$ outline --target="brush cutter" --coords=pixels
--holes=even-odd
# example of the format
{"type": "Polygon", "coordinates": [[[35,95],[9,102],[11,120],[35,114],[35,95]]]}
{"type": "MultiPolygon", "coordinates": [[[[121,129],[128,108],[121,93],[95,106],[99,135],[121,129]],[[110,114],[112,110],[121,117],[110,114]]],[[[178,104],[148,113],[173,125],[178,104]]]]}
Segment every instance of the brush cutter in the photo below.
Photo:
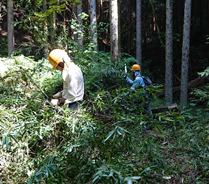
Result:
{"type": "Polygon", "coordinates": [[[124,71],[125,69],[125,74],[124,78],[128,77],[127,76],[127,66],[125,62],[124,71]]]}

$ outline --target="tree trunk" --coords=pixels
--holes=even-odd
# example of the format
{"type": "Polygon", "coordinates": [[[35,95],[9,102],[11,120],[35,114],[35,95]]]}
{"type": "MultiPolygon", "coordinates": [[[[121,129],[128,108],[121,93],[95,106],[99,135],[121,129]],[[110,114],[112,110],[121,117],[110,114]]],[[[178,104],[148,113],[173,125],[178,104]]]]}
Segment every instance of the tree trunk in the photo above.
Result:
{"type": "MultiPolygon", "coordinates": [[[[103,0],[97,0],[97,22],[104,22],[103,17],[103,0]]],[[[103,45],[102,38],[101,40],[102,34],[101,32],[98,37],[98,50],[104,50],[103,45]]]]}
{"type": "Polygon", "coordinates": [[[141,0],[137,0],[136,3],[137,3],[136,6],[136,19],[137,17],[136,24],[136,59],[138,60],[138,64],[140,65],[142,64],[141,57],[142,59],[141,43],[141,0]]]}
{"type": "Polygon", "coordinates": [[[127,48],[127,53],[130,54],[131,54],[131,0],[129,0],[128,9],[128,20],[127,35],[128,39],[127,48]]]}
{"type": "MultiPolygon", "coordinates": [[[[78,17],[78,22],[79,24],[78,11],[78,6],[77,5],[73,5],[72,10],[72,11],[74,15],[73,18],[75,15],[76,21],[78,17]]],[[[73,40],[77,42],[78,42],[78,35],[76,31],[76,34],[73,30],[73,40]]]]}
{"type": "MultiPolygon", "coordinates": [[[[120,18],[119,18],[118,19],[118,54],[122,53],[121,52],[121,23],[120,18]]],[[[120,11],[121,8],[120,3],[121,5],[120,0],[119,0],[118,0],[118,4],[117,2],[118,6],[118,17],[121,17],[120,16],[120,15],[121,9],[120,11]]],[[[122,1],[124,0],[121,0],[122,1]]]]}
{"type": "Polygon", "coordinates": [[[56,12],[54,12],[49,16],[48,20],[49,18],[48,22],[49,20],[48,32],[49,30],[48,39],[47,39],[49,42],[49,50],[50,50],[56,47],[57,46],[56,44],[56,40],[55,42],[56,38],[56,33],[57,29],[56,22],[56,12]]]}
{"type": "Polygon", "coordinates": [[[172,104],[173,98],[173,92],[172,94],[173,86],[172,72],[173,64],[172,57],[173,53],[172,48],[173,50],[172,35],[173,28],[172,25],[172,17],[173,13],[172,8],[172,0],[167,0],[166,3],[166,53],[165,60],[166,58],[166,63],[165,70],[166,68],[165,75],[165,104],[172,104]]]}
{"type": "Polygon", "coordinates": [[[9,57],[12,52],[13,52],[14,48],[14,29],[13,22],[14,18],[13,13],[13,0],[8,0],[7,3],[8,12],[7,15],[7,20],[8,26],[7,24],[8,31],[7,29],[8,33],[8,55],[9,57]]]}
{"type": "Polygon", "coordinates": [[[83,21],[82,20],[78,15],[82,13],[83,9],[82,8],[82,0],[79,0],[79,1],[81,4],[77,6],[77,14],[79,22],[81,26],[80,27],[81,34],[78,34],[77,36],[78,42],[80,45],[82,49],[83,46],[83,25],[82,27],[83,21]]]}
{"type": "MultiPolygon", "coordinates": [[[[207,0],[207,20],[209,20],[209,4],[207,0]]],[[[207,32],[209,32],[209,23],[206,24],[208,24],[208,28],[207,32]]]]}
{"type": "MultiPolygon", "coordinates": [[[[98,51],[98,47],[97,36],[97,24],[96,9],[96,0],[90,0],[90,19],[91,29],[93,41],[94,47],[94,51],[98,51]]],[[[95,58],[94,59],[95,61],[95,58]]]]}
{"type": "Polygon", "coordinates": [[[184,22],[183,37],[182,55],[182,59],[181,74],[181,86],[180,101],[180,105],[183,106],[187,106],[188,90],[188,63],[189,59],[190,41],[190,34],[191,16],[191,1],[193,0],[185,0],[184,18],[184,22]]]}
{"type": "MultiPolygon", "coordinates": [[[[3,10],[3,2],[0,2],[0,12],[4,11],[3,10]]],[[[0,23],[4,22],[3,21],[3,16],[1,12],[0,14],[0,23]]],[[[0,24],[0,33],[2,29],[2,24],[0,24]]]]}
{"type": "MultiPolygon", "coordinates": [[[[43,50],[44,54],[45,59],[47,57],[49,48],[48,47],[48,41],[49,43],[48,38],[48,34],[49,34],[47,22],[47,18],[45,18],[44,33],[45,41],[44,46],[45,44],[44,48],[44,52],[43,50]]],[[[47,1],[45,0],[43,2],[43,9],[45,13],[47,10],[47,1]]]]}
{"type": "Polygon", "coordinates": [[[119,51],[118,46],[118,7],[117,5],[118,1],[116,0],[110,0],[110,24],[111,22],[110,27],[110,31],[111,47],[111,58],[112,62],[114,62],[117,66],[118,62],[118,49],[119,51]]]}
{"type": "Polygon", "coordinates": [[[176,108],[177,108],[177,104],[175,103],[173,104],[161,106],[156,107],[152,108],[152,113],[154,110],[154,112],[158,111],[162,111],[163,109],[170,110],[176,108]]]}

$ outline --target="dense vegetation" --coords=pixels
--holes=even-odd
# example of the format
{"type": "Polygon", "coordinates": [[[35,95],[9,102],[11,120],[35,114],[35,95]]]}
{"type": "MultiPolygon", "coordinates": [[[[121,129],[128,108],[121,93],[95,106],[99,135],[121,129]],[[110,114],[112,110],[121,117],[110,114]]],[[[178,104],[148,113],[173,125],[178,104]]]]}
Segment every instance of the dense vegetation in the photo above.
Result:
{"type": "MultiPolygon", "coordinates": [[[[135,51],[135,45],[131,44],[131,51],[128,55],[124,52],[129,49],[125,44],[117,66],[111,62],[109,52],[93,52],[91,36],[88,32],[88,22],[84,22],[86,31],[84,48],[80,49],[76,42],[69,38],[69,30],[59,26],[55,44],[62,48],[70,50],[72,60],[83,70],[85,85],[85,94],[84,103],[77,110],[72,110],[65,107],[52,107],[49,102],[52,95],[62,88],[62,78],[59,72],[52,69],[43,53],[46,41],[42,31],[43,25],[36,21],[37,17],[33,13],[42,9],[40,3],[33,12],[29,12],[35,8],[29,3],[25,7],[19,5],[25,1],[18,1],[17,5],[25,11],[21,14],[22,18],[20,22],[16,22],[19,27],[17,35],[24,36],[28,34],[21,29],[24,25],[30,25],[32,37],[26,42],[20,38],[17,47],[10,57],[6,57],[7,53],[6,35],[1,35],[0,42],[0,92],[0,139],[1,143],[0,154],[0,184],[13,183],[17,184],[30,183],[68,184],[89,183],[112,184],[119,183],[168,183],[208,183],[209,173],[209,102],[208,83],[195,88],[189,91],[189,104],[186,109],[178,105],[179,93],[175,93],[175,101],[178,106],[174,109],[160,108],[153,110],[153,119],[149,119],[139,104],[132,103],[137,97],[144,101],[144,96],[137,96],[138,89],[124,99],[124,95],[129,88],[124,80],[124,62],[129,68],[137,61],[132,56],[135,51]],[[144,130],[148,124],[154,125],[154,130],[144,130]],[[97,63],[92,59],[96,57],[97,63]]],[[[147,33],[144,40],[150,40],[150,42],[143,42],[143,74],[150,76],[154,84],[146,89],[152,97],[150,100],[152,108],[164,105],[164,101],[162,97],[164,72],[164,50],[160,46],[157,33],[164,37],[164,32],[153,32],[153,27],[147,33]]],[[[209,73],[207,53],[206,33],[200,33],[201,40],[193,40],[191,44],[191,57],[190,79],[199,76],[209,77],[209,73]]],[[[182,37],[176,32],[174,38],[175,42],[174,53],[174,85],[179,86],[180,62],[180,51],[181,45],[178,40],[182,37]]],[[[165,8],[160,1],[155,1],[156,11],[161,12],[165,8]]],[[[148,22],[146,17],[153,18],[150,14],[151,11],[145,11],[143,21],[148,22]]],[[[158,24],[163,23],[163,15],[159,14],[158,24]]],[[[196,19],[197,23],[202,12],[196,11],[196,19]]],[[[175,24],[175,30],[180,30],[178,20],[175,24]]],[[[127,9],[123,8],[127,2],[122,5],[122,11],[125,15],[127,9]]],[[[125,35],[122,39],[122,43],[127,43],[125,35]]],[[[87,15],[83,14],[84,21],[88,19],[87,15]]],[[[193,30],[192,38],[198,33],[193,30]]],[[[62,19],[63,11],[57,19],[62,19]]],[[[123,19],[121,24],[126,27],[123,22],[128,22],[123,19]]],[[[148,8],[148,1],[143,1],[148,8]]],[[[178,9],[179,1],[174,8],[178,9]]],[[[78,25],[75,23],[66,28],[78,25]]],[[[206,23],[201,28],[208,27],[206,23]]],[[[132,1],[131,7],[136,6],[132,1]]],[[[200,21],[206,20],[201,17],[200,21]]]]}
{"type": "MultiPolygon", "coordinates": [[[[61,74],[56,71],[52,71],[48,61],[44,59],[35,62],[33,57],[16,56],[12,58],[1,58],[1,76],[0,113],[1,119],[0,124],[1,140],[2,144],[0,161],[1,183],[81,183],[195,183],[207,183],[209,176],[208,170],[209,166],[208,156],[209,152],[208,139],[208,85],[194,90],[190,96],[190,105],[185,109],[178,108],[172,109],[161,109],[153,112],[153,120],[149,119],[144,113],[139,104],[133,104],[132,100],[136,98],[135,92],[123,100],[123,95],[129,88],[123,79],[125,61],[129,66],[136,61],[131,57],[123,57],[117,69],[110,61],[109,55],[102,53],[98,53],[100,60],[95,62],[89,60],[88,53],[75,62],[81,67],[84,74],[85,84],[85,103],[76,110],[71,110],[64,107],[53,108],[46,99],[56,92],[62,85],[61,74]],[[156,127],[152,131],[145,130],[146,125],[150,123],[156,127]]],[[[151,103],[152,107],[162,105],[164,101],[156,96],[162,87],[158,84],[154,84],[155,88],[151,87],[147,89],[153,97],[151,103]]],[[[207,69],[202,75],[208,75],[207,69]]]]}

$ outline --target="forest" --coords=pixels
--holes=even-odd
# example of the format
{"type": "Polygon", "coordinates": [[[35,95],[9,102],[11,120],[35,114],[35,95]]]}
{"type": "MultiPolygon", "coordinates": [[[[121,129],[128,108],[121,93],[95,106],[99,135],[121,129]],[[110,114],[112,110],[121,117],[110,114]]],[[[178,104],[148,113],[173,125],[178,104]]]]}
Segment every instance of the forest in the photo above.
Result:
{"type": "Polygon", "coordinates": [[[106,0],[1,0],[0,5],[0,176],[0,184],[97,184],[181,184],[207,184],[209,180],[209,43],[209,1],[203,0],[106,0]],[[67,51],[72,61],[82,70],[84,82],[84,102],[75,109],[64,106],[53,106],[51,102],[52,96],[63,88],[62,72],[53,69],[49,61],[49,52],[54,49],[61,49],[67,51]],[[126,75],[132,79],[131,67],[135,64],[140,64],[142,75],[150,78],[153,83],[142,88],[136,88],[132,92],[124,77],[126,75]],[[152,118],[146,114],[144,109],[140,102],[150,102],[152,113],[152,118]],[[148,125],[153,128],[147,130],[148,125]]]}

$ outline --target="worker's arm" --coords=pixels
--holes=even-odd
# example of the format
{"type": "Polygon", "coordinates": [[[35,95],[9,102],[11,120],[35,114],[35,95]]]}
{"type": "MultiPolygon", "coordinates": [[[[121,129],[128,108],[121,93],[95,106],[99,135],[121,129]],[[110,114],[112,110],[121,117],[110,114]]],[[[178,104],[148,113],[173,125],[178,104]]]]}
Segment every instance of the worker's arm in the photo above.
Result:
{"type": "Polygon", "coordinates": [[[129,91],[124,95],[126,96],[127,95],[137,87],[140,86],[144,87],[145,85],[143,81],[142,77],[136,77],[134,81],[132,80],[128,77],[126,77],[126,82],[131,85],[130,91],[129,91]]]}

